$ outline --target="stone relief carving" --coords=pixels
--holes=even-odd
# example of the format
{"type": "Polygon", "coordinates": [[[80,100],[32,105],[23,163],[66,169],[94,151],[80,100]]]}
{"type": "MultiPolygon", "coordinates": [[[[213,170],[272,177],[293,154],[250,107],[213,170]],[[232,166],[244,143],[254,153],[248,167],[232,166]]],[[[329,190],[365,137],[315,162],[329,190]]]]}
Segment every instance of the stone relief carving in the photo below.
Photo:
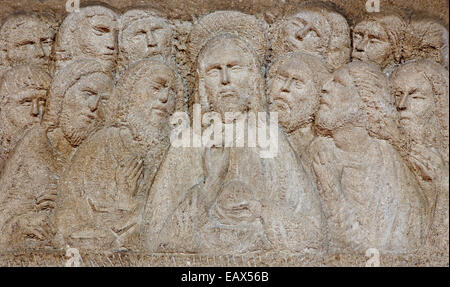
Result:
{"type": "Polygon", "coordinates": [[[58,244],[92,249],[125,248],[136,247],[143,210],[155,175],[169,145],[169,117],[176,110],[183,110],[184,100],[184,89],[178,74],[164,63],[156,60],[141,60],[129,68],[122,76],[117,84],[115,92],[121,96],[115,123],[98,131],[79,148],[70,167],[63,174],[59,194],[60,203],[57,211],[58,244]]]}
{"type": "Polygon", "coordinates": [[[100,63],[92,60],[79,59],[61,70],[56,74],[51,87],[43,124],[35,123],[15,147],[5,162],[4,171],[1,176],[0,203],[1,220],[0,227],[2,231],[1,244],[3,249],[8,249],[16,247],[40,247],[50,245],[55,233],[52,217],[56,202],[58,177],[78,146],[82,143],[97,126],[97,111],[101,98],[105,98],[112,84],[111,74],[105,71],[100,63]]]}
{"type": "Polygon", "coordinates": [[[0,33],[0,253],[27,249],[64,250],[68,245],[86,252],[102,251],[249,255],[264,252],[320,257],[329,254],[359,254],[376,247],[382,254],[416,254],[422,250],[448,254],[449,136],[448,28],[436,19],[422,14],[384,9],[379,13],[367,13],[362,20],[350,21],[341,10],[331,5],[317,2],[300,5],[266,23],[262,16],[233,11],[215,11],[190,21],[177,19],[161,10],[133,7],[121,10],[101,5],[87,6],[67,15],[60,25],[44,14],[14,14],[5,18],[0,33]],[[244,137],[244,147],[224,146],[224,139],[207,146],[174,147],[169,140],[175,124],[171,119],[176,112],[184,112],[193,129],[189,136],[195,136],[195,118],[200,116],[200,132],[210,128],[215,122],[228,123],[227,112],[237,113],[231,123],[242,121],[247,136],[250,113],[276,112],[278,116],[277,153],[273,158],[262,157],[263,148],[248,146],[249,138],[244,137]],[[204,118],[213,113],[215,118],[210,122],[204,118]]]}
{"type": "Polygon", "coordinates": [[[55,70],[57,70],[67,63],[78,58],[91,58],[101,62],[109,69],[113,69],[117,62],[117,54],[118,50],[117,46],[118,18],[117,14],[109,8],[97,5],[98,6],[89,6],[81,8],[79,13],[71,13],[65,18],[58,31],[55,42],[55,50],[54,54],[55,62],[55,70]]]}
{"type": "Polygon", "coordinates": [[[313,167],[327,215],[330,238],[330,249],[335,252],[339,250],[366,250],[371,246],[383,252],[409,252],[420,247],[423,241],[425,229],[425,218],[427,206],[422,193],[399,153],[391,144],[398,135],[393,97],[389,92],[387,78],[374,66],[356,61],[342,67],[323,85],[320,105],[315,122],[318,128],[331,137],[321,137],[312,142],[313,167]]]}
{"type": "Polygon", "coordinates": [[[353,42],[352,58],[367,62],[373,63],[378,65],[383,69],[392,70],[392,66],[400,62],[402,50],[403,39],[406,27],[406,21],[403,15],[394,11],[392,12],[369,13],[363,20],[355,25],[352,36],[353,42]]]}
{"type": "Polygon", "coordinates": [[[327,4],[314,3],[301,6],[296,14],[275,24],[273,31],[274,37],[272,46],[275,56],[281,55],[288,52],[298,51],[311,53],[323,58],[330,69],[335,69],[346,63],[350,60],[351,45],[350,34],[350,29],[346,20],[344,17],[327,4]]]}
{"type": "Polygon", "coordinates": [[[405,36],[403,48],[403,57],[405,61],[413,59],[430,58],[443,65],[448,69],[449,40],[448,29],[438,20],[422,14],[416,14],[412,15],[405,33],[405,36]]]}
{"type": "Polygon", "coordinates": [[[45,70],[35,66],[21,65],[10,69],[2,77],[0,89],[0,138],[1,142],[0,149],[0,176],[2,173],[2,165],[7,158],[10,151],[14,149],[15,145],[24,135],[33,124],[38,123],[42,120],[45,105],[47,98],[47,93],[51,84],[51,78],[45,70]]]}
{"type": "Polygon", "coordinates": [[[396,106],[400,116],[400,128],[404,133],[408,146],[406,157],[425,195],[429,206],[428,215],[432,225],[432,233],[429,237],[434,239],[432,245],[448,249],[448,207],[449,202],[448,155],[448,83],[448,71],[438,64],[428,60],[417,60],[405,64],[396,69],[391,77],[393,87],[396,99],[396,106]]]}
{"type": "Polygon", "coordinates": [[[296,152],[300,157],[304,158],[303,162],[307,164],[311,162],[308,153],[308,148],[310,144],[315,137],[314,126],[314,118],[319,106],[320,96],[322,85],[329,75],[326,65],[320,58],[312,55],[300,52],[294,52],[286,55],[277,60],[270,68],[268,76],[268,82],[269,96],[268,100],[271,111],[279,112],[279,122],[283,129],[287,134],[296,152]]]}
{"type": "Polygon", "coordinates": [[[119,48],[119,60],[121,65],[125,66],[138,60],[151,57],[158,56],[164,59],[168,59],[171,55],[172,51],[172,45],[173,29],[170,23],[159,13],[153,10],[133,9],[123,14],[120,20],[118,40],[119,48]]]}
{"type": "MultiPolygon", "coordinates": [[[[187,190],[187,195],[166,222],[158,236],[155,247],[157,251],[180,251],[184,250],[209,253],[219,251],[233,253],[244,253],[264,249],[272,249],[291,250],[295,252],[321,252],[323,247],[322,224],[320,205],[310,178],[297,162],[293,151],[287,143],[285,138],[280,135],[280,146],[282,157],[263,161],[255,148],[238,148],[216,147],[206,148],[200,151],[203,164],[204,180],[187,190]]],[[[263,41],[252,42],[250,38],[241,37],[221,32],[232,28],[234,24],[219,22],[224,17],[230,18],[236,15],[242,19],[246,18],[234,12],[221,12],[208,15],[195,26],[192,33],[204,35],[208,28],[203,21],[215,23],[215,28],[209,35],[209,40],[198,50],[198,42],[191,43],[193,54],[200,51],[197,57],[198,98],[204,111],[216,111],[223,117],[226,112],[243,112],[264,109],[264,90],[258,55],[253,52],[252,47],[263,41]],[[220,25],[229,26],[223,29],[220,25]]],[[[240,21],[241,32],[245,35],[258,32],[240,21]]],[[[256,23],[248,15],[250,24],[256,23]]]]}
{"type": "Polygon", "coordinates": [[[44,15],[24,14],[22,13],[9,16],[4,20],[0,30],[0,75],[10,67],[17,65],[21,65],[30,64],[39,66],[48,70],[50,63],[50,57],[57,28],[57,23],[51,18],[44,15]]]}

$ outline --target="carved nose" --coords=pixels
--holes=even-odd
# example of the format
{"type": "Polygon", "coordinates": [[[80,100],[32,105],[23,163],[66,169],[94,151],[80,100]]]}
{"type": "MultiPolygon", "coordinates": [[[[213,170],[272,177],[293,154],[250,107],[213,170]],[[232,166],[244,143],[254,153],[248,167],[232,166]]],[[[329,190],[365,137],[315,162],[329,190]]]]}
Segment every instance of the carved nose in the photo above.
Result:
{"type": "Polygon", "coordinates": [[[146,34],[147,36],[147,46],[149,47],[153,47],[157,46],[157,42],[156,42],[152,32],[150,31],[146,34]]]}
{"type": "Polygon", "coordinates": [[[304,28],[297,31],[296,36],[297,38],[301,40],[306,36],[308,32],[311,28],[311,25],[309,24],[307,24],[304,28]]]}
{"type": "Polygon", "coordinates": [[[167,103],[169,94],[168,91],[167,87],[166,89],[165,89],[159,93],[159,97],[158,98],[160,102],[164,104],[167,103]]]}
{"type": "Polygon", "coordinates": [[[40,43],[36,42],[35,47],[36,54],[37,56],[43,58],[41,57],[45,57],[45,52],[43,47],[40,43]]]}
{"type": "Polygon", "coordinates": [[[365,38],[363,39],[359,42],[357,42],[355,43],[355,47],[356,51],[360,52],[364,52],[367,45],[368,41],[367,37],[363,37],[365,38]]]}
{"type": "Polygon", "coordinates": [[[93,112],[97,110],[100,98],[98,95],[96,96],[91,96],[89,99],[89,103],[88,101],[90,111],[93,112]]]}
{"type": "Polygon", "coordinates": [[[227,67],[223,67],[221,70],[221,83],[224,85],[226,85],[230,83],[230,81],[227,67]]]}
{"type": "Polygon", "coordinates": [[[31,115],[35,117],[39,115],[40,114],[39,101],[38,99],[34,99],[32,100],[31,111],[31,115]]]}
{"type": "Polygon", "coordinates": [[[286,79],[281,89],[282,92],[290,92],[290,88],[292,80],[290,79],[286,79]]]}
{"type": "Polygon", "coordinates": [[[400,100],[397,106],[397,110],[406,110],[407,106],[406,105],[407,99],[407,95],[403,95],[400,100]]]}

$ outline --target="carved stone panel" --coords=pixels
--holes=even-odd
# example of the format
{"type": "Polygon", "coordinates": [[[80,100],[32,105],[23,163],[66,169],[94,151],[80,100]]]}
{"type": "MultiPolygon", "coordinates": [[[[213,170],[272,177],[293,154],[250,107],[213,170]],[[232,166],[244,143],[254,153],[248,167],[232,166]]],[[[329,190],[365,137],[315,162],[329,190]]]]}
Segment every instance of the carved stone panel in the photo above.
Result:
{"type": "Polygon", "coordinates": [[[372,11],[361,1],[274,1],[270,0],[212,1],[145,0],[137,2],[112,0],[69,7],[65,0],[43,1],[4,0],[2,4],[0,34],[0,266],[17,265],[95,266],[94,260],[108,266],[167,265],[213,266],[252,265],[360,266],[366,264],[365,254],[379,253],[384,265],[448,265],[449,221],[449,129],[448,10],[443,1],[381,1],[380,11],[372,11]]]}

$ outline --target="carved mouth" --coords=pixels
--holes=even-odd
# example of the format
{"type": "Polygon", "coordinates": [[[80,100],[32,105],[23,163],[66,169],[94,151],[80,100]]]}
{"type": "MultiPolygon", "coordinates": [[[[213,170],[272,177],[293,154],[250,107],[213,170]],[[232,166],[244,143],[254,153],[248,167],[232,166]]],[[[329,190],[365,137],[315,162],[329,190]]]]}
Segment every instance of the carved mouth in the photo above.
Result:
{"type": "Polygon", "coordinates": [[[222,99],[228,98],[232,98],[236,96],[236,93],[233,91],[228,90],[226,91],[221,91],[220,94],[222,99]]]}
{"type": "Polygon", "coordinates": [[[91,122],[95,120],[96,120],[96,115],[94,114],[86,114],[88,113],[84,114],[83,115],[87,121],[87,122],[91,122]]]}
{"type": "Polygon", "coordinates": [[[165,108],[161,107],[153,107],[153,109],[152,109],[156,114],[160,115],[164,115],[168,112],[167,111],[165,108]]]}

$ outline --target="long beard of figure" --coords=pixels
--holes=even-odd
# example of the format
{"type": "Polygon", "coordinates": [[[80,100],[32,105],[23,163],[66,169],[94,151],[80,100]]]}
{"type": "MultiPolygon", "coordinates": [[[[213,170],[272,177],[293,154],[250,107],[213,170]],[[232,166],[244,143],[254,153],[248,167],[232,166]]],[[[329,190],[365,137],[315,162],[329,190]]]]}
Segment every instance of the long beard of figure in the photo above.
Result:
{"type": "Polygon", "coordinates": [[[127,121],[127,125],[131,128],[137,144],[137,150],[132,151],[144,159],[144,161],[148,167],[152,169],[152,174],[156,172],[163,155],[167,148],[169,144],[169,126],[164,124],[158,125],[153,125],[144,123],[140,120],[136,120],[133,116],[129,116],[127,121]]]}
{"type": "Polygon", "coordinates": [[[6,159],[10,151],[14,148],[16,144],[27,132],[36,122],[31,122],[22,128],[15,126],[4,114],[0,112],[0,159],[6,159]]]}
{"type": "Polygon", "coordinates": [[[84,124],[78,123],[77,125],[76,121],[72,121],[74,119],[65,113],[62,113],[60,117],[60,126],[67,141],[74,147],[78,146],[94,131],[97,126],[95,122],[90,124],[82,123],[84,124]]]}

